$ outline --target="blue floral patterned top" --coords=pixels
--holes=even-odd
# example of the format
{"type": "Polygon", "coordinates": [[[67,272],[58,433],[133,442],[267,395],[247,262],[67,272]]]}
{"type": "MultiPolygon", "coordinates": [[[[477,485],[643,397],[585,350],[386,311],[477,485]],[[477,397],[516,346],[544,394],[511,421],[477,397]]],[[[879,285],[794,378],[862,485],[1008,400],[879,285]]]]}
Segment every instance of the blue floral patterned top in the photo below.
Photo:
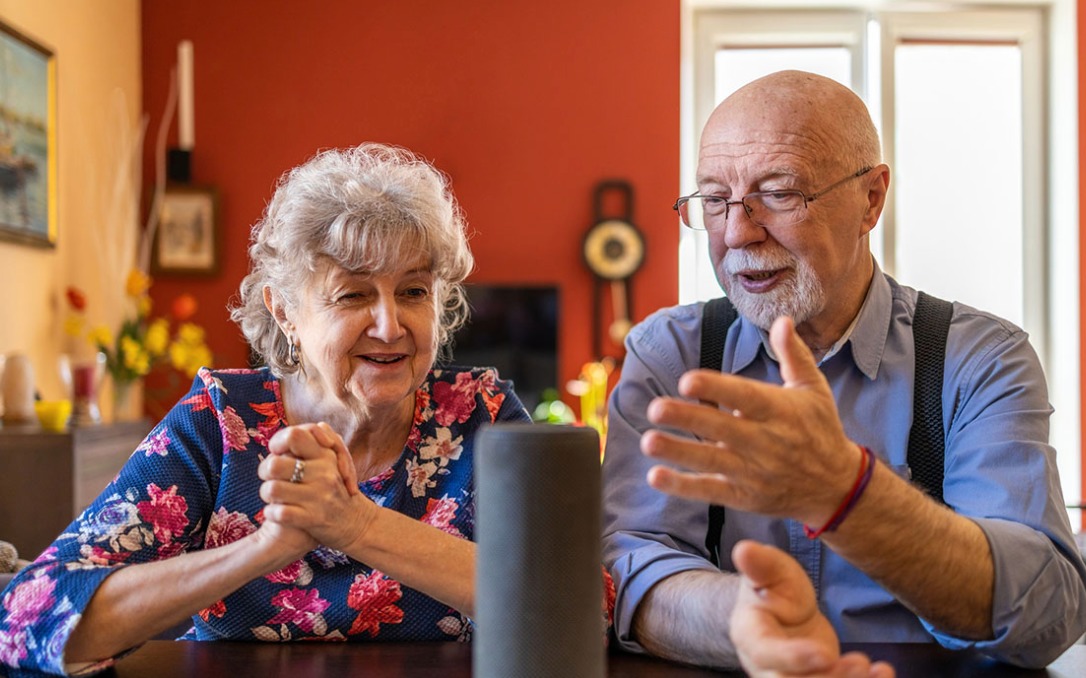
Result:
{"type": "MultiPolygon", "coordinates": [[[[239,539],[259,528],[263,511],[257,467],[273,434],[286,425],[279,381],[267,370],[200,370],[192,388],[143,441],[115,479],[39,558],[10,583],[0,599],[0,662],[8,666],[63,673],[63,647],[98,585],[116,567],[166,558],[191,550],[213,548],[239,539]]],[[[193,617],[194,625],[184,639],[369,641],[374,640],[467,640],[471,627],[461,613],[335,550],[321,546],[287,567],[251,582],[193,617]]],[[[509,384],[490,369],[433,369],[416,394],[415,422],[401,457],[390,469],[360,484],[361,491],[377,503],[465,539],[473,539],[473,436],[481,426],[496,421],[528,421],[528,414],[509,384]]],[[[109,660],[89,668],[97,671],[113,662],[109,660]]]]}

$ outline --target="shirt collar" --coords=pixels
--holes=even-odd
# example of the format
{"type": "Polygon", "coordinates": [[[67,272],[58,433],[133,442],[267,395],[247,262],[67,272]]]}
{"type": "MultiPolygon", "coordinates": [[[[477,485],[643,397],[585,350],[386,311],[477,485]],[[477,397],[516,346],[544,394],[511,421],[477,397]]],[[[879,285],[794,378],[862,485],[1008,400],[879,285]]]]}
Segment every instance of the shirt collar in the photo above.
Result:
{"type": "MultiPolygon", "coordinates": [[[[870,379],[874,379],[877,375],[889,328],[892,301],[890,285],[875,260],[872,281],[860,310],[846,331],[820,361],[820,365],[837,354],[847,343],[851,343],[851,355],[856,366],[870,379]]],[[[771,359],[778,361],[769,343],[768,333],[741,317],[738,338],[731,372],[738,372],[747,368],[755,359],[763,346],[771,359]]]]}

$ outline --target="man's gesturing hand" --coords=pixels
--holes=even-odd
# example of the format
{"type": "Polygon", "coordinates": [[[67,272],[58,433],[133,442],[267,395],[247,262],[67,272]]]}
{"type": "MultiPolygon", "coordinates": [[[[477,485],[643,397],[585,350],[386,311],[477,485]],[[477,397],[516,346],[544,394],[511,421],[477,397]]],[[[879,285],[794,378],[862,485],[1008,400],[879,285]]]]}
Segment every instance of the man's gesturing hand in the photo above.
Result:
{"type": "Polygon", "coordinates": [[[660,397],[649,403],[648,419],[659,426],[689,431],[695,438],[673,435],[660,430],[649,430],[641,438],[642,453],[687,470],[658,465],[649,470],[648,481],[653,488],[675,495],[768,515],[793,518],[812,525],[823,525],[850,490],[860,464],[862,451],[846,437],[839,419],[832,394],[811,353],[795,331],[791,318],[781,317],[773,325],[769,339],[778,358],[783,384],[779,386],[708,370],[693,370],[679,380],[680,398],[660,397]]]}

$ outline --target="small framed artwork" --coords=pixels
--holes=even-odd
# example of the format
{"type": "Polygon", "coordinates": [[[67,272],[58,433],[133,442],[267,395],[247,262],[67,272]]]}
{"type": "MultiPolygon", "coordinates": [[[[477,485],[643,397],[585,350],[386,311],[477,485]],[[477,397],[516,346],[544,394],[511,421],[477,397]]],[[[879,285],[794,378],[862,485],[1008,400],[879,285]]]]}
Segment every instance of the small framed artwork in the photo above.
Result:
{"type": "Polygon", "coordinates": [[[211,275],[218,271],[219,259],[217,211],[217,193],[213,188],[182,185],[168,185],[162,197],[159,213],[159,220],[152,249],[151,266],[153,275],[211,275]]]}
{"type": "Polygon", "coordinates": [[[0,239],[43,247],[54,247],[57,240],[57,169],[56,60],[54,52],[0,21],[0,239]]]}

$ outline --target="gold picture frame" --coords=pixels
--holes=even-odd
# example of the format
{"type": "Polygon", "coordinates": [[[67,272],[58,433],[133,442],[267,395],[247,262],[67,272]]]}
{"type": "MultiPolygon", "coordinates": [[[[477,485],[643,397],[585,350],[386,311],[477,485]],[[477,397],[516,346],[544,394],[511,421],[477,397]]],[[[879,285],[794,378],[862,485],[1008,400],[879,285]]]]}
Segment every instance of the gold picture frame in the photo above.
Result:
{"type": "Polygon", "coordinates": [[[56,59],[54,51],[0,21],[0,239],[42,247],[55,247],[58,234],[57,203],[57,156],[56,59]]]}

